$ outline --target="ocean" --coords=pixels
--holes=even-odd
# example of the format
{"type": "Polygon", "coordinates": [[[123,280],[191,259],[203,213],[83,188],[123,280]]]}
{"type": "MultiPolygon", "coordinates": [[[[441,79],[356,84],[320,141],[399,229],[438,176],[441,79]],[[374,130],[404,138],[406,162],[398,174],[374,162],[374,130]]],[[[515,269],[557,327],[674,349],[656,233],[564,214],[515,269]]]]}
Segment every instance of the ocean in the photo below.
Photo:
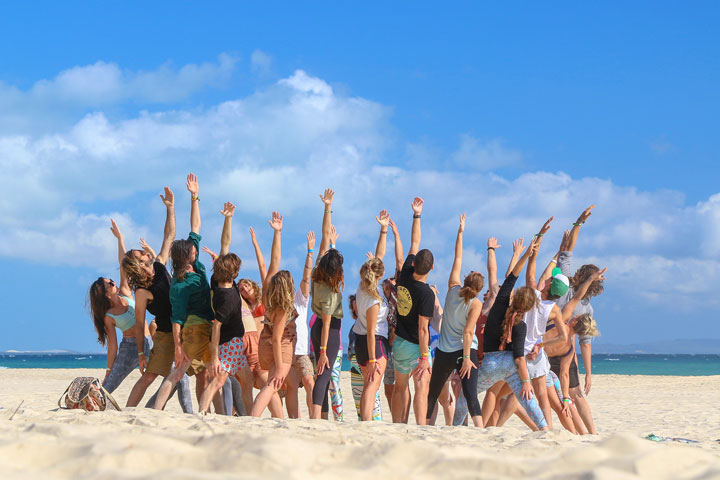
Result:
{"type": "MultiPolygon", "coordinates": [[[[598,374],[698,376],[720,375],[720,355],[692,355],[670,354],[666,355],[646,354],[595,354],[593,358],[593,373],[598,374]]],[[[1,353],[0,358],[0,368],[104,368],[106,364],[106,354],[30,353],[1,353]]],[[[343,371],[350,370],[350,364],[347,357],[343,357],[343,371]]],[[[584,373],[581,360],[579,369],[584,373]]]]}

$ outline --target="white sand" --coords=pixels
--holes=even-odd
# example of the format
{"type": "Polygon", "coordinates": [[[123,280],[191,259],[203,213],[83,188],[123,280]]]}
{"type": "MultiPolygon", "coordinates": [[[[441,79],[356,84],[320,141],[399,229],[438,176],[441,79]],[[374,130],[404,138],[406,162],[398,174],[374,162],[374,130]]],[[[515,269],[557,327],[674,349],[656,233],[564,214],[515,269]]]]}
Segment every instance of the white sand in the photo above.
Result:
{"type": "MultiPolygon", "coordinates": [[[[51,478],[133,479],[258,478],[337,478],[341,479],[420,478],[577,478],[602,479],[649,478],[720,478],[720,411],[717,407],[720,377],[595,376],[590,400],[600,435],[576,437],[562,431],[532,433],[515,417],[504,428],[478,429],[466,427],[424,427],[372,422],[357,424],[347,372],[342,374],[346,422],[236,418],[211,415],[204,417],[181,414],[176,400],[171,400],[165,413],[140,408],[98,413],[57,410],[56,400],[75,376],[102,375],[100,370],[29,370],[7,369],[0,372],[0,478],[5,479],[51,478]],[[640,438],[649,433],[690,438],[701,442],[695,445],[655,443],[640,438]]],[[[123,406],[138,372],[133,373],[114,394],[123,406]]]]}

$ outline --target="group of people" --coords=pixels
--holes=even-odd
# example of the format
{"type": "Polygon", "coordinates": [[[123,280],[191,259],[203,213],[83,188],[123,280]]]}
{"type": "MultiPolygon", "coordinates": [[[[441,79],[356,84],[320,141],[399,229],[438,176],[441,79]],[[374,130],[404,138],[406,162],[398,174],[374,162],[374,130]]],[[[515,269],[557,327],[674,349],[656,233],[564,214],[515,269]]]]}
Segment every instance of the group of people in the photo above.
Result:
{"type": "MultiPolygon", "coordinates": [[[[426,283],[435,262],[431,250],[420,248],[423,199],[414,198],[410,250],[405,258],[399,230],[385,209],[378,214],[379,236],[374,253],[369,253],[359,272],[346,280],[357,287],[346,303],[354,321],[346,347],[351,366],[352,391],[358,419],[382,421],[381,384],[394,422],[407,422],[412,408],[417,425],[434,424],[438,409],[442,407],[447,425],[501,426],[515,413],[531,430],[551,429],[553,410],[564,428],[575,434],[596,433],[590,408],[585,396],[591,388],[591,338],[598,334],[590,299],[602,293],[605,270],[588,263],[571,274],[570,263],[580,230],[595,206],[588,207],[566,233],[556,254],[537,279],[536,259],[553,217],[545,223],[526,246],[522,238],[513,242],[513,256],[501,284],[498,279],[495,252],[501,246],[493,236],[487,242],[487,278],[478,270],[461,277],[466,216],[461,214],[445,300],[441,303],[437,288],[426,283]],[[394,237],[394,275],[389,275],[385,265],[386,241],[390,228],[394,237]],[[584,389],[580,387],[574,337],[578,337],[586,373],[584,389]],[[514,288],[524,269],[526,285],[514,288]],[[486,392],[481,406],[478,394],[486,392]],[[410,379],[415,391],[411,400],[410,379]]],[[[188,376],[196,375],[196,396],[200,412],[261,416],[267,407],[273,417],[299,418],[299,388],[304,388],[310,418],[344,418],[339,382],[343,353],[341,328],[344,316],[345,271],[332,219],[334,192],[328,188],[321,197],[324,212],[318,248],[313,231],[307,234],[307,249],[302,277],[298,284],[288,270],[281,269],[283,216],[273,211],[269,224],[274,234],[267,268],[254,231],[250,230],[260,275],[259,282],[238,278],[242,260],[230,251],[234,205],[228,201],[221,210],[224,220],[218,253],[202,247],[199,185],[192,173],[186,179],[191,202],[190,231],[187,239],[177,239],[173,193],[167,186],[161,198],[167,211],[162,245],[158,254],[141,238],[141,249],[126,250],[121,231],[113,221],[111,229],[118,242],[120,282],[100,277],[89,287],[90,308],[100,344],[107,345],[107,367],[103,385],[111,393],[138,366],[142,375],[131,390],[126,406],[137,406],[156,377],[163,376],[162,384],[145,406],[161,410],[176,392],[183,412],[194,412],[188,376]],[[212,261],[212,273],[209,278],[199,252],[206,252],[212,261]],[[118,346],[116,328],[123,333],[118,346]],[[171,261],[172,274],[165,267],[171,261]]]]}

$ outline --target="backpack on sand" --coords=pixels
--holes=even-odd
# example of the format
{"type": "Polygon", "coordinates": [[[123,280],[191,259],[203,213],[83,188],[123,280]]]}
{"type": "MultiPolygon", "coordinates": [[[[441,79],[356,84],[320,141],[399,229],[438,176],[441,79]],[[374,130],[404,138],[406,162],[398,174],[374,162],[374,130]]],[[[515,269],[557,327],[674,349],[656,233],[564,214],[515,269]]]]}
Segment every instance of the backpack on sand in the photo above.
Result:
{"type": "Polygon", "coordinates": [[[88,411],[103,411],[107,409],[108,403],[112,405],[116,411],[121,411],[120,407],[111,395],[101,384],[99,379],[92,377],[77,377],[71,383],[58,401],[58,407],[65,409],[82,409],[88,411]]]}

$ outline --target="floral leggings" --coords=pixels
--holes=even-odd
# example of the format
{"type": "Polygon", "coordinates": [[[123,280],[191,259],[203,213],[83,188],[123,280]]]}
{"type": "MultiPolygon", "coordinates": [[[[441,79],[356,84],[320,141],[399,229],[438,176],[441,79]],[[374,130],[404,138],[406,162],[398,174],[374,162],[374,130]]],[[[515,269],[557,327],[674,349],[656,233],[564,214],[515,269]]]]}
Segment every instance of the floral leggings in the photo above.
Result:
{"type": "MultiPolygon", "coordinates": [[[[328,393],[329,391],[332,406],[334,421],[343,422],[343,400],[340,388],[340,377],[341,373],[343,352],[339,349],[337,356],[333,365],[329,384],[328,385],[328,393]]],[[[327,412],[329,408],[326,394],[322,407],[322,412],[327,412]]]]}
{"type": "MultiPolygon", "coordinates": [[[[359,422],[361,419],[360,408],[361,398],[364,388],[364,378],[360,367],[356,360],[356,356],[354,354],[350,356],[351,368],[350,372],[352,391],[359,422]]],[[[377,390],[375,399],[372,420],[375,421],[382,421],[382,410],[379,390],[377,390]]]]}
{"type": "Polygon", "coordinates": [[[547,423],[537,400],[534,396],[529,400],[525,400],[520,396],[522,385],[513,357],[512,352],[506,351],[499,351],[486,353],[478,370],[478,392],[482,392],[487,390],[499,381],[503,381],[507,382],[520,403],[526,411],[538,428],[542,429],[547,427],[547,423]]]}

